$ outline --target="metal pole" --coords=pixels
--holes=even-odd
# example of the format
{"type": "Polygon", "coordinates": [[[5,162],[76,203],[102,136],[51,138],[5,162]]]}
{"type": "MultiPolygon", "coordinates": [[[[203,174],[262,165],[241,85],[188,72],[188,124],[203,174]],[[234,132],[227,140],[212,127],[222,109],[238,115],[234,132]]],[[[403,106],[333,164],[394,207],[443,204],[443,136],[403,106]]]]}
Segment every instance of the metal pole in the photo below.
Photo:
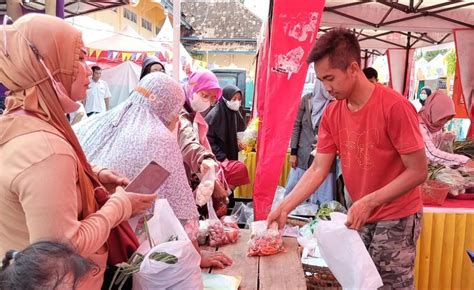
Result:
{"type": "Polygon", "coordinates": [[[49,15],[56,16],[56,1],[54,0],[45,0],[45,14],[49,15]]]}
{"type": "Polygon", "coordinates": [[[15,21],[16,20],[20,17],[22,16],[21,3],[23,1],[19,0],[8,0],[6,1],[7,9],[7,15],[15,21]]]}
{"type": "MultiPolygon", "coordinates": [[[[64,19],[64,0],[57,0],[56,3],[56,16],[60,18],[64,19]]],[[[81,5],[79,2],[78,5],[81,5]]]]}
{"type": "Polygon", "coordinates": [[[179,51],[180,47],[180,21],[181,17],[180,6],[180,0],[174,0],[173,3],[173,78],[175,78],[179,83],[180,59],[179,51]]]}
{"type": "Polygon", "coordinates": [[[411,45],[410,43],[411,39],[411,32],[408,32],[407,39],[406,53],[405,66],[404,74],[403,87],[402,95],[404,95],[406,89],[407,83],[407,78],[408,70],[409,60],[411,45]]]}

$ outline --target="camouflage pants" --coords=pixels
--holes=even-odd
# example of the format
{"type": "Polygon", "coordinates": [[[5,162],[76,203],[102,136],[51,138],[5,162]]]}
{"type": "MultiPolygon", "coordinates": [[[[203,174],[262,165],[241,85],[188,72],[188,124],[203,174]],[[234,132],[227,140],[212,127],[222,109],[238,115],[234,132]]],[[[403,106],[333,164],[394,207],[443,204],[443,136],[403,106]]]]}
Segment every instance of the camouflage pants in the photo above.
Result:
{"type": "Polygon", "coordinates": [[[414,289],[414,269],[416,253],[416,244],[421,231],[421,227],[422,211],[398,220],[381,221],[374,224],[366,224],[359,232],[359,233],[373,260],[380,274],[384,284],[380,289],[414,289]]]}

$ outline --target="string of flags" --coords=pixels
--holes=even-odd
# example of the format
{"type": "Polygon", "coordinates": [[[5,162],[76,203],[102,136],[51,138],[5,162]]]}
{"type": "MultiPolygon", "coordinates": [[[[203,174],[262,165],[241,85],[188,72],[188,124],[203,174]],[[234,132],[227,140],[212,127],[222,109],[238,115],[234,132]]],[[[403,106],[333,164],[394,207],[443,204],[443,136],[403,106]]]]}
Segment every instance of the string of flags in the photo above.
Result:
{"type": "Polygon", "coordinates": [[[88,48],[88,55],[90,59],[94,59],[96,60],[105,58],[111,61],[141,61],[147,56],[151,57],[152,56],[157,56],[160,60],[165,61],[170,61],[172,58],[172,52],[131,52],[109,51],[103,51],[99,49],[88,48]]]}

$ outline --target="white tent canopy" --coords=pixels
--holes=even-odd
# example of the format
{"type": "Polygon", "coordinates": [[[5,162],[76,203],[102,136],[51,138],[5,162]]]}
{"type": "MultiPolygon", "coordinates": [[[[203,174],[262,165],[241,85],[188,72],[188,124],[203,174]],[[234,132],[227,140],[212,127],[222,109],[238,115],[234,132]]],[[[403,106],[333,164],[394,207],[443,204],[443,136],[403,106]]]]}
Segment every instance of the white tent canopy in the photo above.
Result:
{"type": "Polygon", "coordinates": [[[85,42],[86,47],[105,51],[108,50],[118,51],[133,52],[152,52],[161,51],[158,47],[153,45],[148,41],[141,36],[134,30],[130,26],[126,26],[118,33],[116,33],[112,36],[99,40],[91,42],[85,42]]]}
{"type": "Polygon", "coordinates": [[[107,24],[86,16],[75,16],[77,17],[67,18],[66,21],[70,23],[82,32],[82,36],[85,43],[95,42],[96,41],[113,36],[115,34],[113,26],[107,24]]]}
{"type": "Polygon", "coordinates": [[[103,70],[101,78],[106,81],[108,85],[111,92],[110,107],[112,108],[116,106],[128,98],[131,91],[135,88],[138,83],[141,70],[140,66],[130,61],[126,61],[119,65],[112,68],[103,70]]]}
{"type": "Polygon", "coordinates": [[[445,42],[453,41],[452,30],[466,28],[474,28],[474,1],[443,1],[439,0],[411,1],[407,0],[387,1],[359,1],[327,0],[325,9],[322,18],[321,27],[344,27],[355,29],[358,34],[361,47],[371,49],[398,48],[413,48],[433,45],[445,42]]]}

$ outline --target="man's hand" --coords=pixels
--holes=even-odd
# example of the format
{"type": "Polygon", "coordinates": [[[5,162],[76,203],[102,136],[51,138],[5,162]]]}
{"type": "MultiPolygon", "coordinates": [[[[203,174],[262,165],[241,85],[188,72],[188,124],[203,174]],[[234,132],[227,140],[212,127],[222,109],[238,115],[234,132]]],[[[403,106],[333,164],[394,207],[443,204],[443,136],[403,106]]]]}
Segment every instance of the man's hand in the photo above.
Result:
{"type": "Polygon", "coordinates": [[[276,222],[278,224],[278,228],[280,229],[284,228],[285,225],[287,220],[288,214],[284,209],[281,203],[276,209],[271,211],[267,218],[267,223],[269,226],[274,222],[276,222]]]}
{"type": "Polygon", "coordinates": [[[290,164],[292,168],[296,168],[298,164],[298,157],[295,155],[291,155],[289,161],[290,164]]]}
{"type": "Polygon", "coordinates": [[[364,226],[368,220],[373,210],[368,201],[367,196],[355,202],[350,208],[348,212],[348,218],[347,216],[346,226],[351,229],[358,230],[364,226]]]}

